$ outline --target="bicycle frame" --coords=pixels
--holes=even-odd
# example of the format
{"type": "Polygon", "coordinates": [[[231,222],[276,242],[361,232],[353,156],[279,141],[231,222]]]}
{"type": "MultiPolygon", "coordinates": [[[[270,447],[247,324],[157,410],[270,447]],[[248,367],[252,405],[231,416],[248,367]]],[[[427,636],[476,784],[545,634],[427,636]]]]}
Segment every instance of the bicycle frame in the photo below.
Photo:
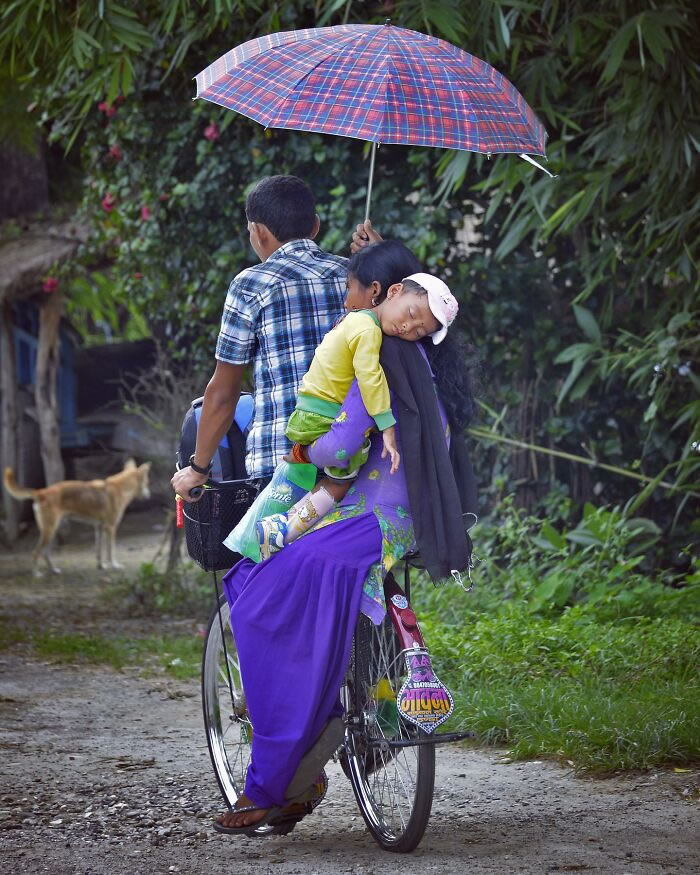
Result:
{"type": "MultiPolygon", "coordinates": [[[[425,644],[415,613],[411,608],[408,598],[390,572],[385,579],[384,589],[387,612],[402,647],[396,658],[406,660],[409,677],[397,693],[397,708],[404,718],[418,727],[423,734],[411,740],[388,740],[389,746],[400,747],[422,744],[436,744],[462,740],[471,736],[472,732],[435,733],[434,730],[448,719],[454,709],[454,703],[450,692],[434,673],[429,652],[425,644]]],[[[406,589],[410,592],[409,561],[405,566],[406,589]]]]}

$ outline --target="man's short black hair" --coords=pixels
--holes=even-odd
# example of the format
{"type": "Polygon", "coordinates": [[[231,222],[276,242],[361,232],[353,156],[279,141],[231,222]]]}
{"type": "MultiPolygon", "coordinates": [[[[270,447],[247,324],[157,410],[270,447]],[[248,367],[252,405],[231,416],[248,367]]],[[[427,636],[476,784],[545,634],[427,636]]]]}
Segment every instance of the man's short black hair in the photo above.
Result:
{"type": "Polygon", "coordinates": [[[277,175],[262,178],[250,192],[246,198],[245,209],[248,221],[264,224],[281,244],[296,239],[310,238],[314,227],[316,214],[314,196],[307,184],[298,177],[289,175],[277,175]]]}

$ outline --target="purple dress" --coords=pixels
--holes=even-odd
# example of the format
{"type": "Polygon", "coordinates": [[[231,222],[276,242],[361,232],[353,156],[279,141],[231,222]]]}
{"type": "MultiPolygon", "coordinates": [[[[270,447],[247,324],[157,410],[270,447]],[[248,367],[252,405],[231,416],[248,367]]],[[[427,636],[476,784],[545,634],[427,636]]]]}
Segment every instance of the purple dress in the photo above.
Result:
{"type": "MultiPolygon", "coordinates": [[[[231,609],[231,622],[240,660],[241,674],[254,733],[245,793],[259,807],[285,804],[285,791],[301,760],[330,718],[342,714],[338,694],[348,663],[354,629],[360,609],[378,624],[385,614],[381,584],[386,571],[415,545],[403,466],[390,476],[390,458],[382,459],[382,434],[373,433],[368,461],[340,505],[310,531],[267,561],[257,565],[247,558],[240,561],[222,580],[231,609]]],[[[308,453],[316,466],[340,465],[360,447],[373,423],[363,406],[358,386],[354,383],[330,431],[314,443],[308,453]]],[[[401,452],[400,435],[397,428],[397,446],[401,452]]]]}

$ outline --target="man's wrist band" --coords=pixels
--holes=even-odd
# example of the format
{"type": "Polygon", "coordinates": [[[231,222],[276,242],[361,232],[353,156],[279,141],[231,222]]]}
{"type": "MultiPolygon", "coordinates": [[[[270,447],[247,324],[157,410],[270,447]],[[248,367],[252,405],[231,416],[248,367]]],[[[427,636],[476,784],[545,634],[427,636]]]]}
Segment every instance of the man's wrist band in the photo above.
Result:
{"type": "Polygon", "coordinates": [[[194,462],[195,454],[193,453],[189,459],[189,465],[197,474],[209,476],[211,473],[211,462],[208,467],[201,467],[194,462]]]}

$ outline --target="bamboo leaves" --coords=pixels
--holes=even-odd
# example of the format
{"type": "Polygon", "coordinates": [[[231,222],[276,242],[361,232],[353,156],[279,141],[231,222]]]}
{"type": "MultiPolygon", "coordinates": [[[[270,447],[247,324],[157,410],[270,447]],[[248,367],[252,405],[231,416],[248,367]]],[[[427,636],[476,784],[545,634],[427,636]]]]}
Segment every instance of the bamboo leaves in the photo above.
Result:
{"type": "Polygon", "coordinates": [[[597,375],[593,367],[579,379],[585,367],[593,362],[600,354],[602,350],[602,335],[597,322],[592,312],[587,308],[577,304],[572,304],[573,310],[577,322],[588,342],[573,344],[561,351],[553,361],[558,364],[571,362],[571,368],[559,391],[556,404],[558,409],[568,395],[573,401],[584,396],[597,375]]]}

